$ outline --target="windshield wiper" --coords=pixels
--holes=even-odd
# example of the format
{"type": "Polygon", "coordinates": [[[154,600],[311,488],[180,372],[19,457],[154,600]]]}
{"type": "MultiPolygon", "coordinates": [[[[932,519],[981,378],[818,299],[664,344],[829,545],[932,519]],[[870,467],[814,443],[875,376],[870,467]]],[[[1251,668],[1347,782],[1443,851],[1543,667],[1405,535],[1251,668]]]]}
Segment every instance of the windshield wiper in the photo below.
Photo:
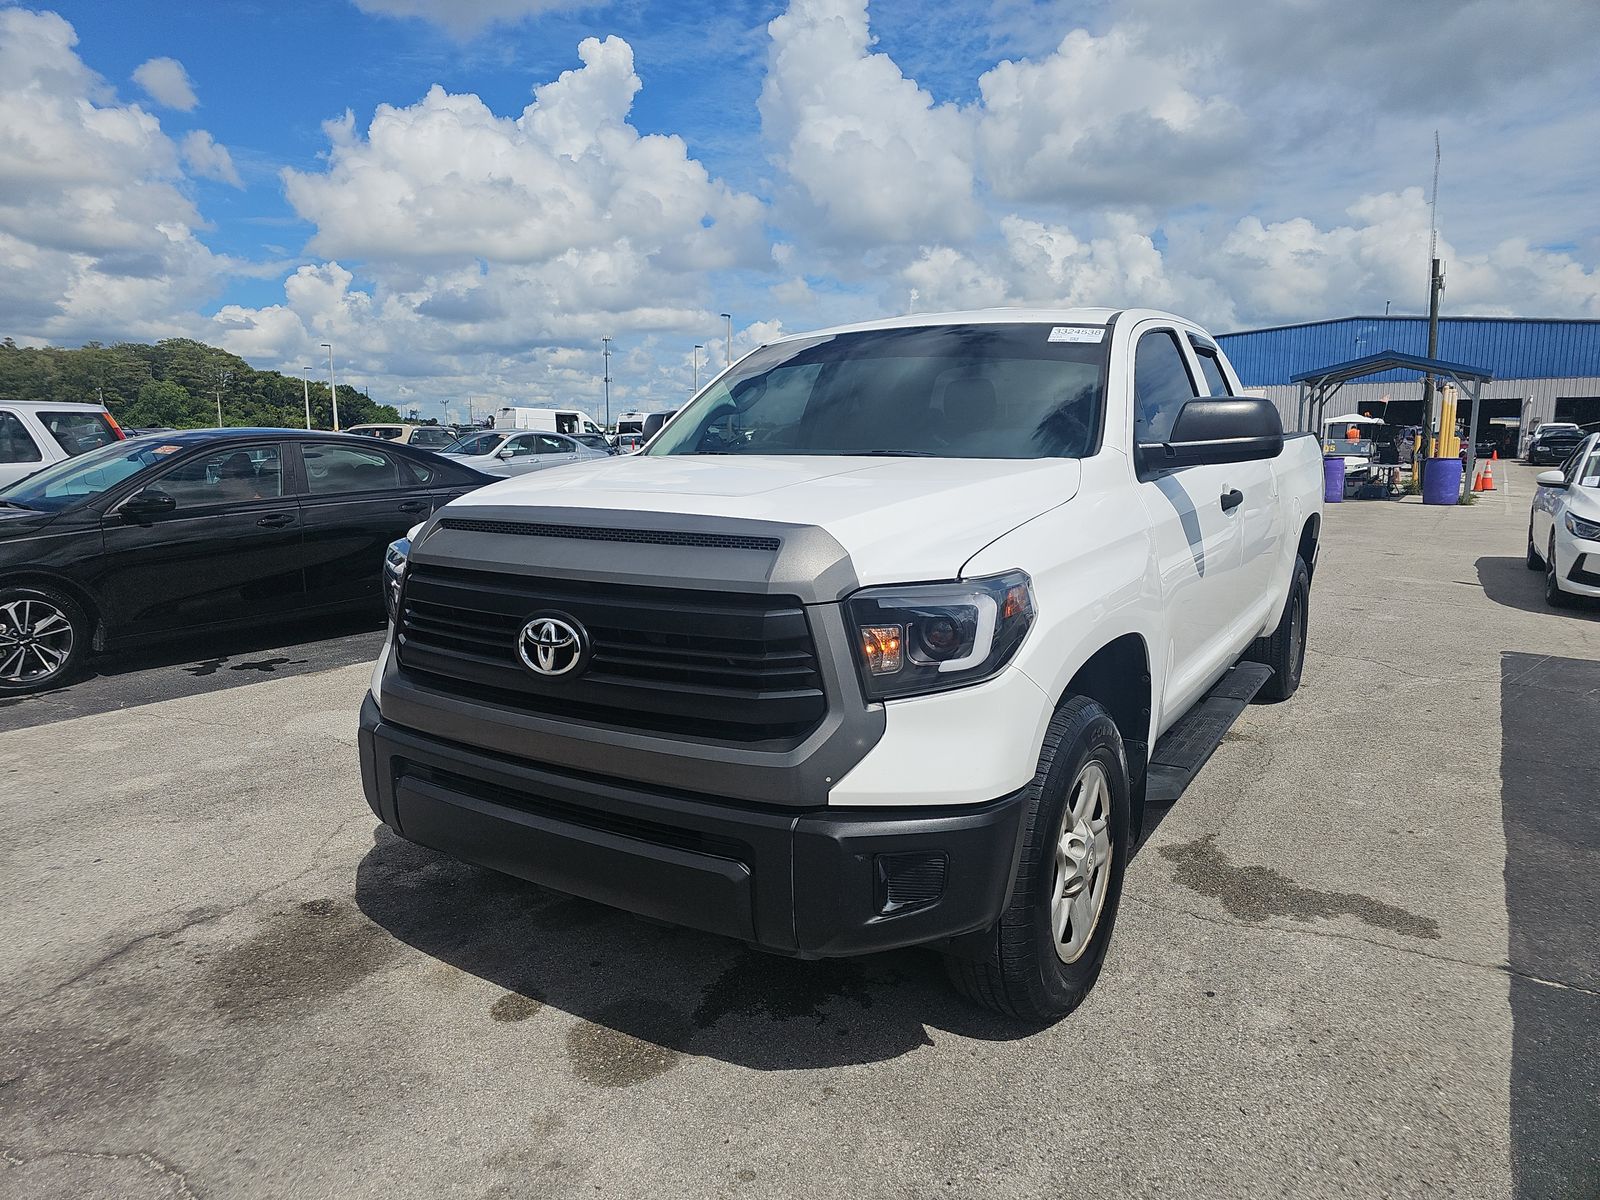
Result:
{"type": "Polygon", "coordinates": [[[923,457],[930,458],[942,456],[933,452],[917,450],[882,449],[873,449],[855,452],[848,456],[888,456],[911,457],[923,457]]]}
{"type": "Polygon", "coordinates": [[[0,499],[0,506],[10,507],[30,511],[36,511],[29,506],[10,500],[0,499]]]}

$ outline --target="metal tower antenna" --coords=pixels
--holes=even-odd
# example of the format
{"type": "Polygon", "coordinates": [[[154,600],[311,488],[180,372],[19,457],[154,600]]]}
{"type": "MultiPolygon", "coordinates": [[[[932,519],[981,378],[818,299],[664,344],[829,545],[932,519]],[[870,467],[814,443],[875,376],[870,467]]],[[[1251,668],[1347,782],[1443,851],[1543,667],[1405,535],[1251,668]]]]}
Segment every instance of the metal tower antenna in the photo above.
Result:
{"type": "Polygon", "coordinates": [[[1437,205],[1440,169],[1441,153],[1439,133],[1435,130],[1435,156],[1430,203],[1430,239],[1429,256],[1430,268],[1429,287],[1431,293],[1434,272],[1433,263],[1437,256],[1437,205]]]}

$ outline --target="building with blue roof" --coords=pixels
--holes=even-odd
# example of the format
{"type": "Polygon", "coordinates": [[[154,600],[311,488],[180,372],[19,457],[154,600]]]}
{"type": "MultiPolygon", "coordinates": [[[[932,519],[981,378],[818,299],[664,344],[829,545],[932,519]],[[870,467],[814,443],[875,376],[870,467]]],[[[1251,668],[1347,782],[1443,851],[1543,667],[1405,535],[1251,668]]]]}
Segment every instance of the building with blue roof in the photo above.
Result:
{"type": "MultiPolygon", "coordinates": [[[[1477,422],[1480,433],[1497,430],[1520,449],[1529,433],[1546,421],[1569,421],[1600,430],[1600,320],[1474,317],[1441,317],[1437,358],[1488,370],[1494,379],[1483,387],[1483,410],[1477,422]]],[[[1299,392],[1293,377],[1319,368],[1387,351],[1426,356],[1428,320],[1419,316],[1357,316],[1235,332],[1217,338],[1246,387],[1266,392],[1290,421],[1295,421],[1299,392]]],[[[1383,411],[1395,423],[1420,421],[1421,377],[1417,371],[1390,371],[1343,387],[1335,407],[1347,412],[1390,401],[1383,411]]]]}

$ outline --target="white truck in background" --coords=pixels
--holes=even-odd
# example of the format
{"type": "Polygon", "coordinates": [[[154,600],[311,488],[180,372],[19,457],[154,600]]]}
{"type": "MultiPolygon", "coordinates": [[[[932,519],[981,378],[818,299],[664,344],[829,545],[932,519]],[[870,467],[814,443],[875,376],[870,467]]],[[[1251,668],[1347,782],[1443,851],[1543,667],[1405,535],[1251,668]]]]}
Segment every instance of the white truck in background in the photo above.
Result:
{"type": "Polygon", "coordinates": [[[535,431],[554,432],[570,435],[579,434],[598,434],[604,437],[604,431],[582,410],[567,410],[509,406],[498,409],[493,419],[493,428],[497,430],[535,431]]]}
{"type": "Polygon", "coordinates": [[[701,391],[639,455],[489,485],[447,505],[390,551],[386,589],[396,614],[359,720],[363,781],[371,809],[399,835],[457,857],[650,917],[726,935],[779,954],[816,958],[926,945],[945,954],[955,984],[972,999],[1032,1023],[1062,1017],[1097,978],[1147,805],[1175,802],[1251,698],[1287,699],[1299,685],[1322,516],[1322,456],[1315,434],[1285,436],[1272,403],[1247,395],[1216,342],[1190,321],[1152,310],[1071,309],[919,315],[795,336],[760,347],[701,391]]]}

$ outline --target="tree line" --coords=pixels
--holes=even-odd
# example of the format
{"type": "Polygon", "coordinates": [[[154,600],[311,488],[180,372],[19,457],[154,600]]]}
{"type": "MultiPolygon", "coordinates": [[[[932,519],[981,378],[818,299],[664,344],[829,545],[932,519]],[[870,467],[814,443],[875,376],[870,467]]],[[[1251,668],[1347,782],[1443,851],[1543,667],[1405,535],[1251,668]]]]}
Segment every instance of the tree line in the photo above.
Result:
{"type": "MultiPolygon", "coordinates": [[[[80,348],[20,347],[10,337],[0,340],[0,400],[102,403],[123,427],[203,428],[217,426],[217,391],[220,380],[223,425],[303,429],[305,420],[302,380],[269,370],[258,370],[234,354],[190,339],[172,338],[154,344],[89,342],[80,348]]],[[[376,421],[396,421],[401,418],[395,406],[377,404],[363,391],[340,385],[337,392],[341,427],[376,421]]],[[[325,382],[310,384],[310,402],[314,428],[332,429],[330,390],[325,382]]]]}

